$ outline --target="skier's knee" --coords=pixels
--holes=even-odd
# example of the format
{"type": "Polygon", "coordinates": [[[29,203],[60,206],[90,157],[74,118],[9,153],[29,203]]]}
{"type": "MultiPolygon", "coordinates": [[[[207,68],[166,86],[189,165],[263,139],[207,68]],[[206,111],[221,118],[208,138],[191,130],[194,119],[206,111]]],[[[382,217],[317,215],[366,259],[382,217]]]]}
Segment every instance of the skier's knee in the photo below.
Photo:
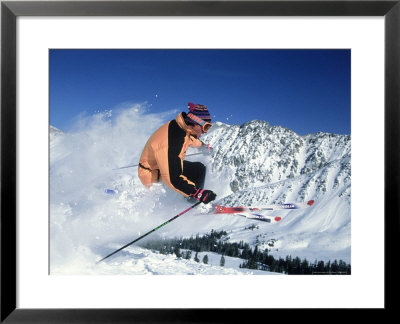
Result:
{"type": "Polygon", "coordinates": [[[206,166],[200,162],[199,163],[198,161],[196,166],[201,177],[202,178],[204,178],[206,173],[206,166]]]}

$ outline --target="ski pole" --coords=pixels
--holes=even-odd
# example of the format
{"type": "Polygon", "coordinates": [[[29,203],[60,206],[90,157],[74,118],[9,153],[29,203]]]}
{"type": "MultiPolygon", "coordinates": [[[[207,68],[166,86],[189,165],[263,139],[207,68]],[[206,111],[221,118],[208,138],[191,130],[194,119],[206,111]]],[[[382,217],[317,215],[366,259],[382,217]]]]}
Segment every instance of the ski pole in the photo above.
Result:
{"type": "Polygon", "coordinates": [[[155,231],[171,222],[180,216],[184,214],[192,209],[201,203],[200,201],[193,205],[167,221],[155,228],[143,235],[131,242],[127,244],[116,250],[100,260],[95,263],[97,264],[106,259],[110,257],[120,251],[124,249],[134,243],[140,240],[155,231]]]}
{"type": "MultiPolygon", "coordinates": [[[[135,165],[130,165],[117,168],[111,169],[114,170],[118,170],[127,168],[136,167],[139,165],[137,164],[133,164],[135,165]]],[[[186,155],[187,157],[192,156],[198,155],[200,154],[204,154],[200,152],[199,153],[195,153],[186,155]]]]}

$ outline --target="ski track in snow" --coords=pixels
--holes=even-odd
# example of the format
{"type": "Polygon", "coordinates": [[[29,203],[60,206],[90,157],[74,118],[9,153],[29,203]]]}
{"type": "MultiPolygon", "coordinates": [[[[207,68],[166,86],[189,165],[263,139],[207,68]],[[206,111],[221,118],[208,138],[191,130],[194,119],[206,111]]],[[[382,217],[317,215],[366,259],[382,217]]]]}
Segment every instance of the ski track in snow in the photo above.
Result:
{"type": "MultiPolygon", "coordinates": [[[[110,111],[94,115],[82,121],[70,132],[64,133],[50,127],[50,274],[103,275],[127,274],[142,275],[207,275],[211,274],[230,275],[266,275],[272,273],[238,268],[244,260],[226,257],[227,261],[224,267],[219,266],[220,256],[204,251],[210,258],[210,264],[197,263],[193,260],[178,259],[175,255],[162,255],[133,245],[97,265],[96,261],[169,219],[190,206],[182,196],[161,184],[155,185],[149,190],[144,188],[137,177],[137,168],[111,170],[117,167],[137,163],[144,144],[154,130],[177,115],[175,111],[161,115],[143,114],[141,106],[136,106],[114,114],[110,111]],[[118,194],[112,195],[104,193],[105,188],[116,190],[118,194]]],[[[145,239],[184,237],[206,234],[212,230],[228,232],[229,242],[243,241],[260,248],[267,248],[274,257],[298,256],[312,262],[316,259],[326,261],[335,259],[350,262],[351,249],[350,192],[350,140],[345,136],[320,133],[301,137],[290,131],[261,122],[250,122],[240,127],[217,123],[203,140],[214,148],[213,155],[198,155],[186,159],[205,163],[207,167],[206,187],[214,190],[220,203],[228,205],[255,205],[316,200],[314,206],[301,210],[264,212],[268,215],[281,216],[282,220],[274,225],[233,215],[204,214],[210,206],[201,205],[150,235],[145,239]],[[289,151],[281,149],[291,142],[289,151]],[[234,184],[239,179],[247,184],[234,184]]],[[[187,154],[194,153],[195,149],[189,149],[187,154]]]]}

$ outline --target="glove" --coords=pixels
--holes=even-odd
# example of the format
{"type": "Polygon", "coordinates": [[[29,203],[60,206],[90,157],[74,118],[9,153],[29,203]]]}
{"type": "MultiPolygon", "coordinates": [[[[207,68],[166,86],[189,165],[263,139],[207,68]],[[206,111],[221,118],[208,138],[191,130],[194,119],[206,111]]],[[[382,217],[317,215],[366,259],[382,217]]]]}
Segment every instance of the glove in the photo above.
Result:
{"type": "Polygon", "coordinates": [[[207,204],[212,201],[215,200],[216,196],[216,195],[213,191],[209,190],[201,189],[197,189],[197,191],[193,194],[193,198],[205,204],[207,204]]]}

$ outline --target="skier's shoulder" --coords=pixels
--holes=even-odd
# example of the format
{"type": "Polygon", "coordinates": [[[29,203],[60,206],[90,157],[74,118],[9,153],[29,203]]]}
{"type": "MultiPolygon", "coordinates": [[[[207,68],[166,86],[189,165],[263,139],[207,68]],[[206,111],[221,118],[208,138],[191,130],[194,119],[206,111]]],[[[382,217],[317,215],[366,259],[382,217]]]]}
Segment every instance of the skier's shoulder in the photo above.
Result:
{"type": "Polygon", "coordinates": [[[186,135],[186,131],[180,126],[176,120],[171,120],[168,124],[168,135],[170,139],[177,138],[184,138],[186,135]]]}

